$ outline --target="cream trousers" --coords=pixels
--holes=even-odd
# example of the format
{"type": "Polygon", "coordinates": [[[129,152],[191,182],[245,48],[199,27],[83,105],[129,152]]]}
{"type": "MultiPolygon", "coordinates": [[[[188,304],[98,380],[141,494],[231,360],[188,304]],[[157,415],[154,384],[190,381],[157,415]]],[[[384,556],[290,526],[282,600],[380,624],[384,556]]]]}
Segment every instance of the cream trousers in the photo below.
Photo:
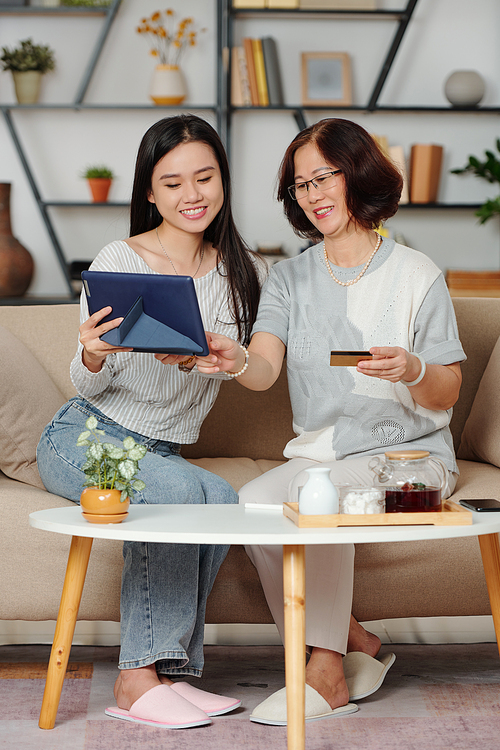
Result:
{"type": "MultiPolygon", "coordinates": [[[[306,644],[310,647],[316,646],[344,654],[347,650],[347,643],[352,602],[354,562],[354,544],[306,546],[306,644]]],[[[373,473],[367,466],[373,455],[320,464],[308,459],[294,458],[243,486],[239,493],[240,505],[248,502],[277,504],[288,501],[297,502],[298,488],[304,485],[308,475],[304,472],[307,467],[322,465],[331,467],[330,476],[334,484],[373,485],[373,473]]],[[[246,551],[258,572],[269,607],[282,639],[284,641],[283,582],[282,546],[247,546],[246,551]]],[[[446,469],[439,459],[431,459],[442,475],[442,497],[446,498],[453,492],[457,477],[446,469]]]]}

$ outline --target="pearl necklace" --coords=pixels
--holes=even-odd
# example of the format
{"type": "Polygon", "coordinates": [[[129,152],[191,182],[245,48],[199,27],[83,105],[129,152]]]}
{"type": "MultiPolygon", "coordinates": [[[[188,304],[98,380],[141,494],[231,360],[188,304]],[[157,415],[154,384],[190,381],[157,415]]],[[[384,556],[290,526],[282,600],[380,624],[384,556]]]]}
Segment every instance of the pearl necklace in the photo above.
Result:
{"type": "MultiPolygon", "coordinates": [[[[163,252],[166,256],[170,262],[176,275],[179,275],[171,259],[165,249],[159,237],[158,228],[156,228],[156,235],[161,248],[163,252]]],[[[200,269],[204,256],[204,243],[201,250],[201,255],[199,264],[192,278],[194,278],[197,274],[200,269]]]]}
{"type": "Polygon", "coordinates": [[[355,279],[345,282],[339,280],[332,272],[326,249],[324,242],[323,247],[325,262],[330,275],[335,282],[342,286],[349,286],[353,285],[358,282],[365,273],[369,266],[373,258],[380,246],[382,242],[382,235],[377,235],[378,237],[376,245],[368,260],[363,268],[355,279]]]}

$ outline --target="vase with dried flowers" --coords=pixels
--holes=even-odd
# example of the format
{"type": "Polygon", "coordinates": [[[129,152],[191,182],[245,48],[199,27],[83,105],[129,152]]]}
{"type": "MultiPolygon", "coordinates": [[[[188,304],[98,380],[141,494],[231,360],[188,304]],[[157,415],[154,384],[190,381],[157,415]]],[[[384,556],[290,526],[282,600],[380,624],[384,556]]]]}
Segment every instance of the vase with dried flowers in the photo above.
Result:
{"type": "Polygon", "coordinates": [[[177,105],[183,102],[187,94],[185,79],[179,65],[180,60],[186,48],[195,46],[197,42],[197,35],[206,29],[197,32],[194,28],[194,19],[190,17],[184,18],[176,24],[174,10],[168,8],[165,12],[157,11],[147,18],[143,18],[136,30],[138,34],[145,35],[151,43],[150,54],[154,57],[160,59],[154,70],[150,88],[150,97],[156,105],[177,105]]]}

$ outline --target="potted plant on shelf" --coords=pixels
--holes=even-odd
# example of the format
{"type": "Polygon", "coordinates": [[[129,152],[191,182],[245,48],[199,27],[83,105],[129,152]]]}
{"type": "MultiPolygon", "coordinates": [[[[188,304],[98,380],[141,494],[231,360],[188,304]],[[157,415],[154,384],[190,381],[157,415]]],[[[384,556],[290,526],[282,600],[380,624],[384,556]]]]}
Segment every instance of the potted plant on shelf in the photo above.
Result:
{"type": "MultiPolygon", "coordinates": [[[[456,174],[471,173],[478,177],[486,180],[490,183],[500,183],[500,160],[492,151],[486,150],[485,153],[486,160],[480,161],[476,156],[469,156],[468,164],[465,167],[451,170],[451,173],[456,174]]],[[[479,223],[483,224],[495,215],[500,215],[500,194],[492,199],[488,199],[474,214],[479,217],[479,223]]],[[[500,154],[500,139],[496,139],[496,149],[500,154]]]]}
{"type": "Polygon", "coordinates": [[[87,179],[91,192],[93,202],[98,202],[102,203],[107,201],[109,192],[114,175],[111,169],[103,165],[96,165],[94,166],[90,166],[85,169],[82,176],[87,179]]]}
{"type": "Polygon", "coordinates": [[[11,48],[2,47],[2,54],[0,61],[4,70],[10,70],[13,77],[17,101],[21,104],[33,104],[38,101],[42,75],[55,68],[54,51],[47,45],[34,44],[31,38],[20,42],[18,47],[11,48]]]}
{"type": "Polygon", "coordinates": [[[81,469],[87,477],[80,499],[83,516],[91,523],[119,523],[126,517],[131,498],[134,492],[143,490],[146,485],[142,480],[136,478],[139,468],[138,463],[147,453],[147,447],[138,443],[129,435],[123,441],[123,447],[110,442],[102,442],[99,436],[105,434],[103,430],[97,429],[97,419],[91,415],[85,423],[87,429],[78,436],[77,446],[86,448],[86,461],[81,469]]]}

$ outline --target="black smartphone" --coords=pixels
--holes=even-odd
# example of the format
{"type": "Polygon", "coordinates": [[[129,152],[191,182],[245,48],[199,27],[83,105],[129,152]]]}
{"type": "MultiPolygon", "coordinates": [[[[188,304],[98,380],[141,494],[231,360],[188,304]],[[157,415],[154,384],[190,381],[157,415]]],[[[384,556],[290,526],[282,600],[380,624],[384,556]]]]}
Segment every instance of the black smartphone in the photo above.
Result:
{"type": "Polygon", "coordinates": [[[490,499],[463,499],[459,501],[460,505],[470,510],[481,512],[485,512],[500,511],[500,501],[494,499],[488,498],[490,499]]]}
{"type": "Polygon", "coordinates": [[[373,358],[369,351],[338,351],[331,351],[330,366],[357,366],[359,361],[373,358]]]}

